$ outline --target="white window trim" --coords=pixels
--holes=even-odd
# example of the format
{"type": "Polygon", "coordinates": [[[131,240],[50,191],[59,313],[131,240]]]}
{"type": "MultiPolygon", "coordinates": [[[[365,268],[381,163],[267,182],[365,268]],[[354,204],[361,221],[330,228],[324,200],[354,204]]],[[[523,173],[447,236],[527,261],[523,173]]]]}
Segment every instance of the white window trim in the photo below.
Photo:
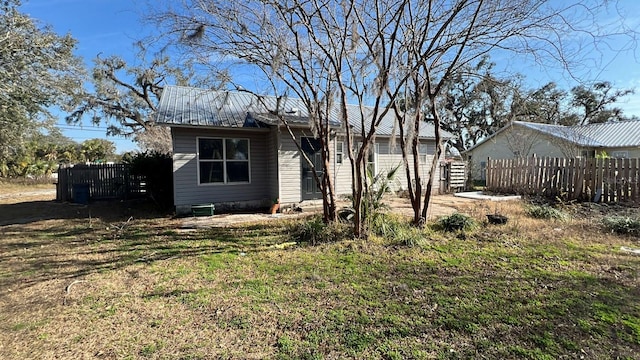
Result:
{"type": "MultiPolygon", "coordinates": [[[[196,137],[196,149],[197,171],[197,182],[198,186],[223,186],[244,185],[251,184],[252,180],[251,175],[251,142],[249,138],[233,137],[196,137]],[[248,172],[249,182],[227,182],[226,149],[226,139],[239,140],[247,140],[247,154],[248,172]],[[205,162],[223,162],[223,176],[224,182],[200,183],[200,161],[205,162]],[[199,146],[200,139],[211,140],[222,140],[223,146],[222,160],[204,159],[200,159],[199,146]]],[[[244,160],[230,160],[233,161],[246,161],[244,160]]]]}
{"type": "Polygon", "coordinates": [[[336,141],[335,144],[335,163],[338,164],[342,164],[344,161],[344,142],[342,141],[336,141]],[[341,149],[339,152],[338,149],[338,144],[340,144],[341,149]],[[340,155],[340,159],[338,162],[338,155],[340,155]]]}
{"type": "Polygon", "coordinates": [[[428,151],[428,144],[419,143],[418,154],[420,163],[425,164],[425,166],[428,162],[427,159],[429,154],[428,151]]]}
{"type": "MultiPolygon", "coordinates": [[[[369,151],[373,151],[373,165],[374,171],[373,176],[377,175],[379,170],[378,161],[379,147],[379,143],[374,143],[372,148],[371,147],[369,151]]],[[[366,162],[366,166],[367,166],[371,163],[368,161],[368,157],[367,155],[366,162]]],[[[362,143],[360,142],[358,147],[362,147],[362,143]]]]}

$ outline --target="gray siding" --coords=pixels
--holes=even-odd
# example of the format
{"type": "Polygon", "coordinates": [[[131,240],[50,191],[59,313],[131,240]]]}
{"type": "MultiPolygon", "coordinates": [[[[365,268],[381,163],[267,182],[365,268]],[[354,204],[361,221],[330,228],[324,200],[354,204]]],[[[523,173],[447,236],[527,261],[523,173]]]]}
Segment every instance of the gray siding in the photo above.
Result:
{"type": "MultiPolygon", "coordinates": [[[[392,187],[395,191],[408,189],[406,173],[402,157],[399,141],[396,141],[395,146],[391,146],[390,139],[386,138],[381,139],[378,137],[377,142],[379,143],[378,166],[378,171],[388,171],[399,165],[400,167],[396,173],[396,176],[393,182],[392,187]]],[[[426,162],[421,155],[420,170],[420,174],[423,186],[426,186],[429,179],[430,169],[435,151],[435,141],[431,140],[422,140],[420,146],[422,151],[426,150],[426,162]]],[[[434,191],[438,191],[440,184],[440,166],[437,166],[434,182],[434,191]]],[[[414,178],[415,174],[413,168],[413,157],[411,154],[408,159],[409,163],[411,177],[414,178]]],[[[442,155],[441,160],[445,159],[442,155]]]]}
{"type": "Polygon", "coordinates": [[[279,148],[280,135],[278,129],[274,127],[270,129],[268,140],[268,154],[270,158],[268,171],[269,175],[269,183],[270,187],[269,191],[270,195],[270,199],[273,200],[280,198],[279,187],[280,189],[279,164],[278,153],[277,149],[279,148]]]}
{"type": "MultiPolygon", "coordinates": [[[[375,142],[378,144],[377,165],[377,172],[388,171],[399,165],[400,166],[392,183],[392,187],[394,191],[405,190],[408,188],[399,142],[398,142],[391,148],[390,139],[378,137],[375,142]]],[[[351,166],[347,155],[346,142],[343,138],[338,138],[337,141],[344,141],[345,145],[345,152],[344,159],[342,164],[336,164],[336,193],[342,195],[351,195],[351,166]]],[[[421,162],[420,168],[423,185],[426,185],[433,156],[435,152],[435,142],[432,140],[426,140],[426,146],[427,154],[427,163],[421,162]]],[[[440,167],[438,165],[434,185],[434,189],[437,191],[440,185],[440,167]]],[[[409,160],[411,167],[410,172],[412,177],[414,176],[412,155],[409,160]]]]}
{"type": "Polygon", "coordinates": [[[543,133],[526,128],[518,127],[511,129],[507,129],[486,140],[478,145],[467,154],[472,156],[469,160],[470,166],[470,176],[475,180],[485,180],[485,167],[488,159],[507,159],[516,158],[517,156],[528,157],[535,155],[539,157],[564,157],[567,150],[562,148],[563,143],[554,138],[543,133]],[[519,152],[518,156],[513,152],[519,152]]]}
{"type": "MultiPolygon", "coordinates": [[[[276,127],[269,130],[250,130],[200,129],[172,127],[172,134],[174,150],[173,160],[174,180],[174,199],[176,208],[184,208],[194,204],[206,203],[223,204],[239,204],[243,203],[269,205],[276,197],[284,204],[301,202],[301,158],[298,149],[288,133],[280,132],[276,127]],[[215,185],[211,184],[199,185],[198,180],[197,137],[246,138],[250,140],[250,164],[251,182],[246,184],[215,185]]],[[[337,195],[349,195],[351,191],[351,169],[345,142],[343,164],[335,164],[335,141],[344,141],[340,138],[332,140],[331,170],[337,195]]],[[[390,148],[388,138],[377,138],[379,150],[377,156],[378,171],[386,171],[402,163],[402,156],[398,148],[390,148]]],[[[397,173],[393,188],[399,190],[408,188],[405,173],[402,167],[397,173]]],[[[428,156],[427,163],[421,165],[423,182],[426,183],[432,156],[428,156]]],[[[435,148],[434,143],[429,141],[428,152],[432,154],[435,148]]],[[[436,189],[439,184],[439,174],[436,174],[436,189]]],[[[297,133],[298,138],[304,134],[297,133]]]]}
{"type": "MultiPolygon", "coordinates": [[[[296,203],[302,200],[301,172],[303,160],[296,145],[287,131],[283,129],[279,132],[278,161],[279,177],[280,191],[279,191],[281,203],[296,203]]],[[[330,174],[336,182],[335,151],[335,136],[331,141],[330,147],[331,151],[329,163],[331,164],[330,174]]],[[[296,131],[294,133],[299,142],[302,137],[313,137],[308,132],[296,131]]],[[[350,176],[348,180],[347,186],[350,186],[350,176]]],[[[345,160],[345,163],[348,167],[348,160],[345,160]]]]}
{"type": "Polygon", "coordinates": [[[181,128],[173,127],[172,132],[174,150],[173,161],[174,183],[174,200],[176,207],[204,203],[241,203],[245,202],[269,204],[273,188],[272,180],[273,176],[269,169],[275,166],[269,145],[269,132],[252,130],[246,131],[219,129],[201,129],[181,128]],[[197,137],[246,138],[250,141],[250,184],[231,184],[227,185],[209,184],[200,185],[198,180],[197,137]]]}
{"type": "Polygon", "coordinates": [[[280,190],[280,200],[282,204],[300,202],[301,198],[301,157],[298,149],[288,133],[281,132],[279,135],[278,157],[280,190]]]}
{"type": "Polygon", "coordinates": [[[334,184],[337,195],[351,195],[351,166],[348,154],[347,141],[342,137],[337,137],[334,142],[334,153],[335,151],[335,143],[340,142],[344,142],[343,149],[343,159],[341,164],[335,163],[335,154],[334,157],[334,161],[331,162],[335,164],[334,179],[334,184]]]}

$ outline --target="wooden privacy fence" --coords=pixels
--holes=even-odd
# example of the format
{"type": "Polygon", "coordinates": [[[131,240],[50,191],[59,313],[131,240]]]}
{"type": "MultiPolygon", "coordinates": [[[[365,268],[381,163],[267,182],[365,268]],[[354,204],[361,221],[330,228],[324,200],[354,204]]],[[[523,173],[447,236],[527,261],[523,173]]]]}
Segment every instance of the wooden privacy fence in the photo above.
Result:
{"type": "Polygon", "coordinates": [[[60,166],[58,170],[57,201],[69,201],[76,200],[77,194],[74,194],[74,190],[83,189],[83,191],[88,191],[87,200],[124,199],[144,196],[146,193],[146,183],[144,177],[140,176],[132,175],[128,164],[80,164],[82,165],[60,166]]]}
{"type": "Polygon", "coordinates": [[[523,159],[489,159],[487,166],[487,175],[486,184],[487,190],[497,192],[507,192],[531,195],[535,194],[550,197],[558,197],[564,200],[574,200],[610,203],[619,202],[640,202],[640,159],[625,159],[611,158],[607,159],[583,158],[544,158],[532,157],[523,159]]]}

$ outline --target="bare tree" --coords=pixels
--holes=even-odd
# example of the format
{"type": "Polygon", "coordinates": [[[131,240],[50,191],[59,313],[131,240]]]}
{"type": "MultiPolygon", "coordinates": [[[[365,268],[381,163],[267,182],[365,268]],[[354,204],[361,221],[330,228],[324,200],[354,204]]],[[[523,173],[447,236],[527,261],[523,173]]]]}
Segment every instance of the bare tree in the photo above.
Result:
{"type": "Polygon", "coordinates": [[[398,59],[407,66],[398,68],[399,79],[396,83],[402,90],[409,105],[404,113],[395,105],[404,157],[405,171],[410,188],[409,192],[414,212],[414,223],[421,223],[426,216],[439,157],[442,151],[439,132],[441,120],[442,95],[447,83],[461,70],[491,53],[498,52],[531,57],[542,65],[554,64],[567,70],[571,76],[577,74],[578,66],[585,56],[591,55],[609,36],[627,36],[635,42],[635,32],[624,27],[624,23],[615,29],[598,26],[596,14],[609,3],[593,2],[568,3],[552,1],[515,0],[511,1],[473,0],[444,1],[401,1],[399,6],[405,6],[407,17],[401,19],[400,28],[404,38],[402,45],[398,50],[398,59]],[[427,182],[423,192],[419,158],[419,141],[418,136],[421,125],[427,120],[434,123],[436,147],[427,182]]]}
{"type": "Polygon", "coordinates": [[[356,236],[362,232],[361,215],[362,195],[366,188],[366,158],[371,145],[375,140],[375,130],[382,118],[392,107],[396,115],[408,185],[414,212],[414,223],[422,223],[426,215],[442,148],[440,137],[442,93],[459,69],[470,66],[490,53],[499,52],[526,56],[544,65],[554,62],[575,75],[585,55],[594,53],[608,35],[635,36],[624,24],[612,30],[611,26],[598,27],[596,13],[610,3],[597,1],[568,4],[550,0],[454,0],[450,1],[386,0],[322,0],[231,0],[224,2],[209,0],[184,0],[178,5],[168,4],[155,19],[204,63],[213,58],[256,66],[269,80],[280,97],[289,92],[303,100],[308,109],[310,125],[322,143],[324,170],[323,188],[326,220],[334,219],[333,186],[329,173],[330,115],[336,113],[346,134],[351,164],[356,236]],[[427,120],[433,123],[437,147],[424,188],[419,163],[420,129],[427,120]],[[346,100],[354,100],[361,105],[359,114],[348,114],[346,100]],[[356,135],[350,126],[358,123],[356,135]],[[407,103],[399,106],[398,97],[407,103]],[[362,146],[354,146],[354,141],[361,141],[362,146]]]}
{"type": "Polygon", "coordinates": [[[507,149],[511,151],[514,157],[524,159],[534,154],[532,152],[535,145],[540,141],[542,136],[540,132],[529,129],[525,131],[524,129],[519,126],[515,126],[511,122],[504,131],[507,149]]]}
{"type": "MultiPolygon", "coordinates": [[[[290,95],[300,98],[308,110],[309,125],[322,145],[323,177],[319,183],[322,189],[326,221],[336,219],[333,183],[329,167],[332,119],[337,119],[341,128],[345,133],[351,167],[353,204],[355,212],[354,229],[356,236],[363,235],[362,210],[362,197],[366,189],[366,159],[375,137],[375,131],[397,94],[385,92],[391,79],[391,69],[397,64],[396,51],[400,44],[399,21],[406,9],[395,2],[345,1],[312,1],[234,0],[223,2],[196,0],[182,2],[179,9],[169,7],[157,18],[169,28],[183,44],[187,44],[194,54],[204,60],[215,56],[255,66],[271,81],[271,89],[279,98],[290,95]],[[357,114],[348,111],[347,101],[355,101],[361,105],[357,114]]],[[[278,108],[272,110],[296,141],[295,134],[278,108]]]]}

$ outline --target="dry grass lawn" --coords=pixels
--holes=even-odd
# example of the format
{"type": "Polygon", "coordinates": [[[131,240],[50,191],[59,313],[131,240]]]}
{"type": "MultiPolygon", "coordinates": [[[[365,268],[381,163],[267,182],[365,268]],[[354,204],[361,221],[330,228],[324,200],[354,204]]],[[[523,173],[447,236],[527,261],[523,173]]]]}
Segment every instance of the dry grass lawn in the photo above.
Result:
{"type": "MultiPolygon", "coordinates": [[[[574,207],[579,215],[563,221],[530,219],[519,202],[497,204],[472,202],[454,205],[477,220],[481,225],[464,233],[448,233],[429,227],[421,231],[396,227],[397,236],[375,237],[367,242],[350,240],[316,246],[301,245],[284,248],[277,245],[291,241],[292,222],[280,221],[226,228],[180,230],[180,220],[154,211],[145,203],[108,203],[79,206],[35,199],[26,201],[0,199],[0,298],[0,359],[70,359],[93,358],[116,359],[338,359],[422,359],[511,358],[534,359],[578,358],[635,359],[640,353],[640,256],[621,251],[621,247],[640,247],[638,238],[611,234],[599,224],[603,207],[574,207]],[[484,225],[484,215],[496,211],[510,216],[507,226],[484,225]]],[[[638,209],[617,209],[637,217],[638,209]]]]}

